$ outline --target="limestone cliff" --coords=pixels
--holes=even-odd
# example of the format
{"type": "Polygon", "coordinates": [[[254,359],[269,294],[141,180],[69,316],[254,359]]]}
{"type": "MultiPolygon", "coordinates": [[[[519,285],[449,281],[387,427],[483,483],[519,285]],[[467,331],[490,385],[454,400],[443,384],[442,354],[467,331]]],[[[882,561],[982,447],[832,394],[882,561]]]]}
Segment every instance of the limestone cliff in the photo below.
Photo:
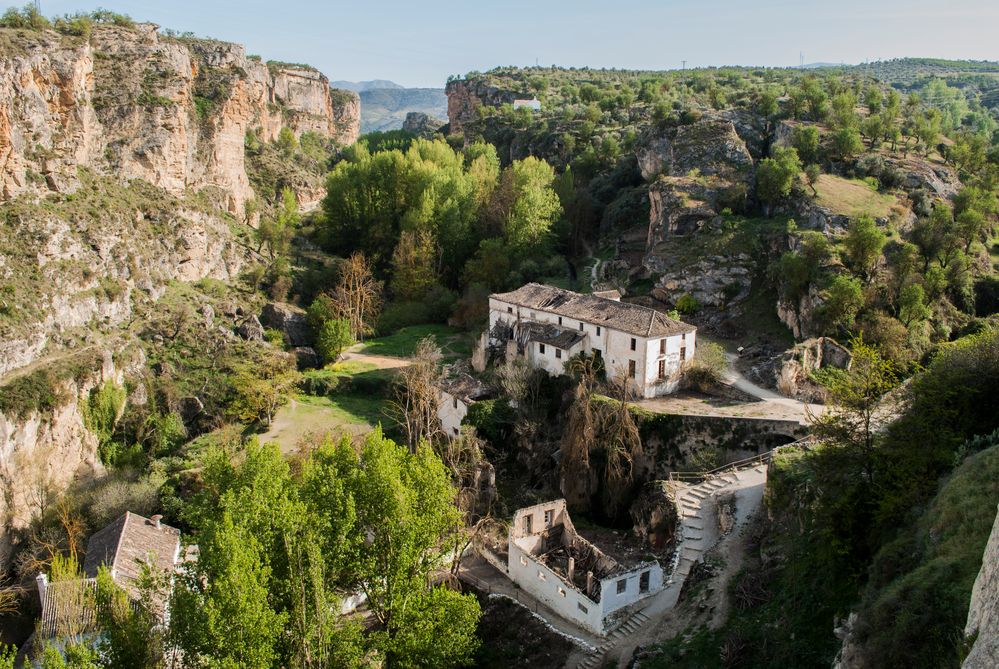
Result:
{"type": "Polygon", "coordinates": [[[4,200],[26,192],[72,192],[79,187],[78,167],[125,180],[142,179],[175,195],[212,186],[223,191],[227,210],[239,214],[252,193],[246,174],[243,148],[246,131],[253,128],[263,140],[273,139],[285,125],[298,133],[314,131],[348,144],[358,137],[359,103],[356,94],[330,90],[328,79],[317,71],[300,66],[267,64],[247,56],[242,46],[216,41],[162,37],[151,23],[133,27],[97,26],[88,40],[68,37],[52,31],[36,32],[4,30],[6,52],[0,52],[0,195],[4,200]]]}
{"type": "MultiPolygon", "coordinates": [[[[344,145],[356,139],[359,129],[359,104],[357,94],[330,89],[325,75],[304,66],[267,63],[246,55],[242,46],[217,41],[163,37],[152,24],[139,24],[132,28],[98,24],[87,39],[46,31],[0,29],[0,251],[0,376],[130,319],[135,302],[157,298],[167,281],[233,278],[252,255],[238,237],[249,232],[238,223],[246,201],[254,195],[247,173],[245,138],[251,128],[261,141],[274,140],[285,126],[297,133],[314,132],[344,145]]],[[[317,200],[316,193],[303,193],[302,200],[317,200]]]]}
{"type": "Polygon", "coordinates": [[[973,647],[962,665],[962,669],[985,669],[999,666],[999,514],[997,516],[983,556],[983,564],[974,584],[965,633],[967,639],[974,639],[973,647]]]}
{"type": "Polygon", "coordinates": [[[514,91],[493,86],[483,79],[457,79],[448,82],[445,89],[448,100],[447,104],[450,132],[454,134],[463,132],[466,125],[479,119],[478,109],[484,105],[497,107],[503,104],[512,104],[515,99],[531,96],[526,93],[519,93],[514,91]]]}

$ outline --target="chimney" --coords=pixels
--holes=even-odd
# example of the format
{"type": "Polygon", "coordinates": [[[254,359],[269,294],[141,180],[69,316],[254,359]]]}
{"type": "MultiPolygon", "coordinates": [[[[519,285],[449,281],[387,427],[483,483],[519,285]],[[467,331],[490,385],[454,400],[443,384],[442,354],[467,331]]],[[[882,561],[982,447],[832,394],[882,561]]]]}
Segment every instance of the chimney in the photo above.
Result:
{"type": "Polygon", "coordinates": [[[161,529],[161,525],[162,515],[160,514],[156,514],[151,517],[150,520],[153,525],[156,529],[161,529]]]}
{"type": "Polygon", "coordinates": [[[574,557],[569,556],[568,561],[568,566],[567,570],[568,574],[568,579],[570,583],[573,581],[575,572],[575,562],[574,557]]]}
{"type": "Polygon", "coordinates": [[[593,598],[593,593],[595,582],[592,571],[588,571],[587,574],[586,589],[586,593],[589,597],[593,598]]]}

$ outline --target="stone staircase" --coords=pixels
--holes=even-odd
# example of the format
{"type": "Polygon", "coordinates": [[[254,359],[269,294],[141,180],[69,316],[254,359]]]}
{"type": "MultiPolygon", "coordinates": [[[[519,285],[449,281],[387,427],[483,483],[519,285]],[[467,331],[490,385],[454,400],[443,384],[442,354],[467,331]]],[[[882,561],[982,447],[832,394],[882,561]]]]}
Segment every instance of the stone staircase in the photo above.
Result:
{"type": "Polygon", "coordinates": [[[608,650],[615,645],[617,641],[633,633],[644,624],[649,621],[649,617],[641,611],[636,611],[620,625],[594,650],[576,665],[576,669],[592,669],[600,664],[608,650]]]}

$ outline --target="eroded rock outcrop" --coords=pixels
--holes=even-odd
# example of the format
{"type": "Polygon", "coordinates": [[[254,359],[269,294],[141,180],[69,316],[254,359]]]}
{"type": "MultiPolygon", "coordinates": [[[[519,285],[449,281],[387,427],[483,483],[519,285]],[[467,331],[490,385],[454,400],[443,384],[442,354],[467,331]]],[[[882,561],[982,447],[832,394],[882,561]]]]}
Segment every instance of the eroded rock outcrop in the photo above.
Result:
{"type": "Polygon", "coordinates": [[[402,130],[417,136],[425,138],[431,138],[446,123],[423,112],[408,112],[403,123],[402,130]]]}
{"type": "Polygon", "coordinates": [[[298,66],[269,65],[246,56],[243,46],[215,41],[161,37],[151,23],[132,27],[96,26],[88,41],[70,38],[53,31],[34,32],[3,30],[7,39],[19,47],[0,59],[0,197],[6,200],[24,192],[72,192],[79,187],[79,167],[126,180],[141,179],[174,194],[211,187],[224,193],[228,210],[237,214],[253,194],[245,171],[244,138],[248,129],[256,129],[263,140],[273,139],[284,126],[297,132],[314,131],[349,144],[359,131],[359,103],[356,94],[330,91],[328,79],[318,71],[298,66]]]}
{"type": "Polygon", "coordinates": [[[650,215],[646,249],[651,253],[656,245],[673,235],[691,233],[716,217],[726,208],[737,207],[744,202],[753,179],[754,165],[752,154],[731,120],[720,116],[707,116],[691,124],[678,126],[658,127],[646,134],[636,151],[638,166],[644,178],[652,182],[649,188],[650,215]]]}
{"type": "Polygon", "coordinates": [[[497,107],[503,104],[512,104],[515,99],[527,97],[531,95],[496,87],[481,79],[457,79],[448,82],[445,89],[448,101],[448,116],[451,133],[462,133],[467,124],[475,122],[479,119],[479,108],[484,105],[497,107]]]}

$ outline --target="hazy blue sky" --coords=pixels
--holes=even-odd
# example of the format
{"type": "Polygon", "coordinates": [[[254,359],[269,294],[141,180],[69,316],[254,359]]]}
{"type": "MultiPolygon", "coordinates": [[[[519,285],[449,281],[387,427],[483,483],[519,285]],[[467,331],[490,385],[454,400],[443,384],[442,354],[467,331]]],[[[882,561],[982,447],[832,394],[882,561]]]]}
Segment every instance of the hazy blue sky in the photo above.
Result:
{"type": "Polygon", "coordinates": [[[796,65],[801,51],[806,62],[856,62],[905,56],[999,59],[999,0],[580,0],[405,0],[308,2],[296,0],[96,0],[92,2],[41,0],[45,15],[87,10],[99,5],[171,28],[242,43],[265,58],[314,64],[333,80],[391,79],[407,86],[442,86],[448,75],[486,69],[499,65],[558,64],[654,69],[678,68],[684,58],[689,65],[796,65]]]}

